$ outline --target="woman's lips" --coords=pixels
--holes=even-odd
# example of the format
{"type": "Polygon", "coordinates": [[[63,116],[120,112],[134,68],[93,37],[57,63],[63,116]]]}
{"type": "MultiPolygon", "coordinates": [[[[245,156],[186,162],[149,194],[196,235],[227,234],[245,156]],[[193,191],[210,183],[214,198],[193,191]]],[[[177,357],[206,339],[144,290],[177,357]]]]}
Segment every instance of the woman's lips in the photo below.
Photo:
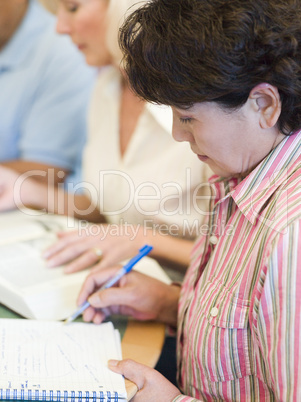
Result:
{"type": "Polygon", "coordinates": [[[84,44],[81,44],[77,45],[77,46],[80,51],[84,50],[86,46],[84,44]]]}
{"type": "Polygon", "coordinates": [[[209,159],[206,155],[200,155],[198,154],[197,156],[200,161],[205,162],[209,159]]]}

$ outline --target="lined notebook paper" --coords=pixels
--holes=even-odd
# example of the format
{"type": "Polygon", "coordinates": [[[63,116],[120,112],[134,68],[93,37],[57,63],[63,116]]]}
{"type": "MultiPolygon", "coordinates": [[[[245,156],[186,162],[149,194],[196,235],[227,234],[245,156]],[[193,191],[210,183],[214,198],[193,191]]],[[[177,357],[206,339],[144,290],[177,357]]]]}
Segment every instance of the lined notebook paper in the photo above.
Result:
{"type": "Polygon", "coordinates": [[[15,319],[0,319],[0,399],[7,399],[65,401],[115,401],[126,400],[126,393],[124,380],[122,376],[111,371],[107,367],[108,359],[121,359],[121,345],[119,332],[115,330],[111,322],[98,325],[82,323],[73,323],[66,325],[60,322],[42,321],[15,319]]]}

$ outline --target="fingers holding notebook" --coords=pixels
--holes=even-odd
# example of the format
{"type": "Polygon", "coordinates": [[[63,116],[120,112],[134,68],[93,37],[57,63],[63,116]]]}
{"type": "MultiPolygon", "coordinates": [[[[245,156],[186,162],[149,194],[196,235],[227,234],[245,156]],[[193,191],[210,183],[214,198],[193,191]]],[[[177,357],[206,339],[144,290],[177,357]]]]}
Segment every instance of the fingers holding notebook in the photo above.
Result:
{"type": "Polygon", "coordinates": [[[140,402],[148,400],[159,402],[173,401],[176,396],[180,395],[180,391],[162,375],[157,371],[153,369],[129,359],[121,360],[122,361],[111,360],[107,363],[109,368],[116,373],[121,374],[126,378],[133,382],[137,385],[138,390],[132,402],[140,402]]]}

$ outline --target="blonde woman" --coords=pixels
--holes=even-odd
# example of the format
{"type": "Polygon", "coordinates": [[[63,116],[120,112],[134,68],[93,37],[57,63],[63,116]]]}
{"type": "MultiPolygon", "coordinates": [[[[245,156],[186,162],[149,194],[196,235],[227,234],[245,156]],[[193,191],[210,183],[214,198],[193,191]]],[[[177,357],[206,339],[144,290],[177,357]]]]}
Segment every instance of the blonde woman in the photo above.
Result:
{"type": "MultiPolygon", "coordinates": [[[[139,99],[131,90],[120,66],[122,57],[118,44],[118,30],[126,14],[142,3],[135,0],[60,0],[57,14],[57,29],[59,33],[69,35],[73,42],[84,55],[88,64],[101,67],[91,104],[89,116],[89,136],[84,155],[84,194],[75,196],[58,190],[54,197],[49,197],[47,186],[43,188],[27,178],[22,185],[20,201],[49,211],[73,215],[99,224],[85,227],[80,231],[60,233],[58,242],[44,253],[50,267],[68,262],[65,272],[73,272],[94,264],[102,257],[97,267],[105,267],[133,255],[145,243],[154,245],[152,257],[185,267],[188,265],[192,239],[198,231],[207,229],[201,225],[206,209],[205,184],[210,171],[192,155],[188,144],[177,144],[171,136],[172,116],[170,109],[149,104],[139,99]]],[[[12,180],[7,180],[11,173],[2,171],[1,178],[3,191],[0,200],[0,207],[12,206],[12,180]]]]}

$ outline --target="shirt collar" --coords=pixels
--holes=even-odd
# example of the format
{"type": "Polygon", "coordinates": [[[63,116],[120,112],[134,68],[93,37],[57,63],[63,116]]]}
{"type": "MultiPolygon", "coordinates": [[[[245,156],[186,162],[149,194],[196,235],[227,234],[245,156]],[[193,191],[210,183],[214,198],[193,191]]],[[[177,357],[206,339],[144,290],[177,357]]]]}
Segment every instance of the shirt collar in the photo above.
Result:
{"type": "Polygon", "coordinates": [[[213,187],[212,199],[213,205],[219,204],[230,197],[232,197],[235,203],[251,224],[255,224],[256,220],[260,215],[265,205],[269,199],[296,169],[301,168],[301,130],[285,138],[246,178],[242,179],[235,178],[225,179],[215,175],[210,178],[209,182],[213,187]]]}
{"type": "Polygon", "coordinates": [[[300,159],[301,153],[301,130],[287,137],[274,149],[270,153],[254,170],[231,191],[231,195],[240,210],[251,223],[255,224],[256,221],[268,200],[296,169],[300,167],[301,163],[300,159]]]}
{"type": "Polygon", "coordinates": [[[53,17],[34,0],[30,0],[27,11],[20,25],[12,37],[0,53],[0,70],[8,70],[20,66],[28,55],[28,50],[32,45],[32,37],[36,37],[45,27],[45,18],[50,19],[53,17]]]}

